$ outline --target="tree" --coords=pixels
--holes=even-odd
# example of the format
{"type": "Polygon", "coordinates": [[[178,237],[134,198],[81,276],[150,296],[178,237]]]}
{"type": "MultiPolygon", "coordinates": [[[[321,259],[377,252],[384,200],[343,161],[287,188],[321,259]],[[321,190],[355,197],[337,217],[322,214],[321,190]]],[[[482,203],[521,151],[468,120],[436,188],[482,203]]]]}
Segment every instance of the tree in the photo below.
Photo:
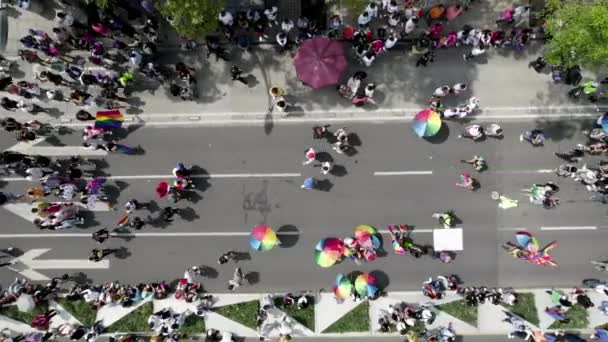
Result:
{"type": "Polygon", "coordinates": [[[224,7],[224,0],[157,0],[159,10],[163,15],[171,18],[172,24],[178,33],[183,36],[192,39],[201,38],[210,33],[218,30],[218,14],[224,7]]]}
{"type": "Polygon", "coordinates": [[[546,16],[546,31],[548,38],[546,49],[546,58],[549,63],[569,66],[580,65],[592,68],[597,68],[608,65],[608,0],[564,0],[559,7],[550,9],[554,12],[546,16]]]}
{"type": "Polygon", "coordinates": [[[114,4],[114,0],[95,0],[95,4],[100,8],[105,10],[113,6],[114,4]]]}

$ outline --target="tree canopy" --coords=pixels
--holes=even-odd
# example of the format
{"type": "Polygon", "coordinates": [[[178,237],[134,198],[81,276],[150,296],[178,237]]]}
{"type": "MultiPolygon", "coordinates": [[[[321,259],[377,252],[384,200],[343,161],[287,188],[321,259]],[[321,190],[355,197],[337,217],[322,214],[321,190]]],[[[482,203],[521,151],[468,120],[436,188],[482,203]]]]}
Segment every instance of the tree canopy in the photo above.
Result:
{"type": "Polygon", "coordinates": [[[183,36],[192,39],[203,38],[207,33],[215,32],[218,28],[218,14],[223,9],[225,4],[224,0],[163,0],[157,2],[159,11],[164,15],[172,19],[172,24],[178,33],[183,36]]]}
{"type": "Polygon", "coordinates": [[[559,64],[567,66],[580,65],[593,68],[598,68],[608,65],[608,0],[564,0],[557,6],[553,6],[545,17],[546,21],[546,32],[549,38],[546,47],[546,57],[550,64],[559,64]]]}

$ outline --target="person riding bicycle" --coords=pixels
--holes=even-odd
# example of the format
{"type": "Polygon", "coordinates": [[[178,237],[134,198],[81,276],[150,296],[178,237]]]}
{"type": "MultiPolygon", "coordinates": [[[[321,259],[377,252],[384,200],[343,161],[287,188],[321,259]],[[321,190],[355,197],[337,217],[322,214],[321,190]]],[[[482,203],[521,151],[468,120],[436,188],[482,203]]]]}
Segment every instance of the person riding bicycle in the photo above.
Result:
{"type": "Polygon", "coordinates": [[[484,158],[478,155],[474,155],[472,159],[470,160],[462,160],[462,162],[467,163],[473,165],[476,171],[479,172],[483,171],[487,166],[486,162],[484,158]]]}

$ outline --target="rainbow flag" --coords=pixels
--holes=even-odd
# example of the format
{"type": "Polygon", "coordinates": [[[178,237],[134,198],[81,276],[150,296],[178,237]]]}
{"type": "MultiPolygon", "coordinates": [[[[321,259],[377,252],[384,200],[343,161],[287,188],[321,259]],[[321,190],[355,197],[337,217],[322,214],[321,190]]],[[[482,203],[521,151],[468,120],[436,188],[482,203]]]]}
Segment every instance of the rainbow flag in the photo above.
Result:
{"type": "Polygon", "coordinates": [[[100,129],[108,130],[117,129],[121,127],[124,120],[124,115],[120,111],[116,110],[109,111],[101,111],[96,113],[95,128],[100,129]]]}
{"type": "Polygon", "coordinates": [[[125,216],[121,219],[118,221],[117,225],[118,227],[122,227],[128,224],[129,222],[129,216],[127,216],[129,215],[125,216]]]}

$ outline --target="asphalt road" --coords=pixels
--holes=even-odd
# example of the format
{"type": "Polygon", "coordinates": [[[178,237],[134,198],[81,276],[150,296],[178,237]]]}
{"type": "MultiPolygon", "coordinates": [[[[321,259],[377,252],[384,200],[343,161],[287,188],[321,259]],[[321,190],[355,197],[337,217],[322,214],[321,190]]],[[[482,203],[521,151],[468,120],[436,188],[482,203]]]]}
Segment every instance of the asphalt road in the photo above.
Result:
{"type": "MultiPolygon", "coordinates": [[[[585,138],[577,131],[589,128],[589,123],[570,120],[566,122],[502,122],[506,137],[502,141],[492,140],[476,143],[456,137],[462,126],[449,122],[449,135],[441,142],[427,142],[415,136],[408,124],[347,125],[360,141],[353,156],[331,154],[341,174],[325,177],[333,184],[329,191],[302,191],[299,187],[304,177],[324,178],[316,167],[301,165],[304,149],[312,145],[320,151],[330,152],[327,143],[312,141],[310,127],[295,125],[277,126],[269,134],[259,127],[159,128],[144,127],[131,130],[124,140],[125,145],[142,145],[146,153],[138,156],[107,155],[103,174],[118,178],[110,180],[109,194],[116,199],[120,210],[128,198],[156,201],[156,212],[150,213],[153,218],[167,202],[154,198],[154,185],[161,179],[167,180],[176,161],[197,165],[208,179],[196,180],[200,190],[196,203],[178,203],[184,210],[182,217],[165,226],[147,227],[140,232],[154,235],[109,240],[106,246],[125,249],[111,260],[110,270],[84,271],[94,281],[113,279],[130,282],[177,278],[189,265],[209,265],[214,271],[203,282],[208,291],[223,291],[234,265],[216,265],[217,257],[227,250],[248,251],[247,233],[255,224],[266,223],[287,234],[282,236],[283,246],[268,252],[249,252],[250,259],[240,262],[245,272],[251,273],[252,286],[243,287],[242,291],[289,291],[328,288],[338,272],[375,271],[389,290],[417,289],[422,281],[432,275],[454,273],[470,284],[526,287],[572,285],[589,276],[598,276],[588,263],[589,259],[603,257],[607,223],[605,206],[589,201],[586,189],[569,179],[559,179],[548,171],[561,163],[552,153],[565,150],[585,138]],[[427,258],[419,260],[393,254],[385,235],[386,255],[371,263],[358,266],[348,260],[329,269],[320,269],[313,261],[314,244],[324,237],[350,235],[357,224],[371,224],[382,230],[389,224],[412,224],[421,232],[413,234],[417,244],[432,245],[431,228],[437,228],[432,213],[447,209],[454,209],[464,229],[464,249],[449,266],[427,258]],[[561,266],[559,270],[547,269],[511,259],[498,245],[514,238],[514,230],[526,228],[535,233],[543,244],[557,239],[561,245],[553,251],[561,266]],[[550,211],[531,205],[520,191],[534,182],[556,181],[560,186],[561,207],[550,211]],[[477,176],[482,188],[474,193],[453,186],[462,170],[472,170],[458,161],[481,153],[488,161],[490,170],[477,176]],[[518,140],[519,133],[534,126],[544,128],[551,139],[544,148],[534,148],[518,140]],[[489,196],[493,189],[520,200],[519,208],[502,211],[489,196]],[[401,172],[396,175],[379,175],[374,172],[401,172]]],[[[96,245],[87,235],[100,225],[113,227],[122,215],[119,211],[92,213],[86,228],[53,233],[52,237],[44,236],[22,218],[2,210],[0,216],[3,223],[0,245],[13,245],[19,249],[52,248],[41,259],[84,259],[96,245]],[[59,238],[64,233],[85,235],[59,238]],[[13,234],[32,234],[27,239],[13,234]]],[[[11,180],[4,184],[3,191],[23,191],[28,182],[11,180]]],[[[59,138],[61,143],[70,146],[82,143],[77,133],[59,138]]],[[[13,143],[9,135],[1,135],[0,148],[9,148],[13,143]]],[[[0,276],[3,284],[14,277],[8,269],[1,269],[0,276]]],[[[52,276],[54,270],[40,271],[52,276]]]]}

